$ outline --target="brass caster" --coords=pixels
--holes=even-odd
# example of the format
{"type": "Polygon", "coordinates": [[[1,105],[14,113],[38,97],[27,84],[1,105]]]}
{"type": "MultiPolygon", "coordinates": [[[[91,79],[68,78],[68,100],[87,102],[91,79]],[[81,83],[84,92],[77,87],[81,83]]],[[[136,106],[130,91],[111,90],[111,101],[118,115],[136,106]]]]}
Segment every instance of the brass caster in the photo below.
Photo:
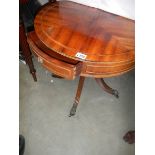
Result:
{"type": "Polygon", "coordinates": [[[119,92],[117,90],[113,90],[113,95],[117,98],[119,98],[119,92]]]}
{"type": "Polygon", "coordinates": [[[76,114],[77,104],[74,103],[70,111],[69,117],[74,116],[76,114]]]}

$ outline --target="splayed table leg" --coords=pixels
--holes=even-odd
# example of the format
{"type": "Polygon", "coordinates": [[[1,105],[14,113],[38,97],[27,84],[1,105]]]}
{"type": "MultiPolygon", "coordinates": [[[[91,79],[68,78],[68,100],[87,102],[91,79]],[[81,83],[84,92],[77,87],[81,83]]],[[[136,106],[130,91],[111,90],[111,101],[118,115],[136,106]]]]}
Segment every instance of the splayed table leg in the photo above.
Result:
{"type": "Polygon", "coordinates": [[[70,111],[69,117],[74,116],[76,112],[77,106],[78,106],[81,94],[84,83],[85,77],[80,76],[78,87],[75,99],[74,103],[70,111]]]}
{"type": "Polygon", "coordinates": [[[108,93],[112,94],[113,95],[117,98],[119,98],[119,94],[117,90],[113,89],[107,85],[103,79],[101,78],[95,78],[96,81],[101,88],[108,93]]]}

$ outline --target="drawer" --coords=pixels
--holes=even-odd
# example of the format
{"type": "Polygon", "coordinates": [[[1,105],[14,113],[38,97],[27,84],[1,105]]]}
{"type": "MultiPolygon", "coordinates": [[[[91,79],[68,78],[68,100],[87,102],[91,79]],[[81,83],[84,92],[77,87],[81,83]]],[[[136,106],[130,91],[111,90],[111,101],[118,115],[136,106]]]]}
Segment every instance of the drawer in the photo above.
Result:
{"type": "Polygon", "coordinates": [[[43,44],[39,44],[40,41],[38,40],[36,40],[32,37],[35,37],[35,34],[33,33],[29,33],[27,37],[27,40],[29,44],[29,46],[31,50],[38,58],[38,60],[42,65],[44,67],[53,73],[62,77],[66,79],[68,79],[72,80],[81,73],[81,70],[82,66],[81,62],[75,61],[71,59],[65,57],[49,49],[46,49],[43,44]],[[46,53],[49,52],[50,52],[50,55],[46,53]],[[40,45],[42,46],[39,46],[40,45]],[[49,50],[51,51],[48,51],[49,50]]]}

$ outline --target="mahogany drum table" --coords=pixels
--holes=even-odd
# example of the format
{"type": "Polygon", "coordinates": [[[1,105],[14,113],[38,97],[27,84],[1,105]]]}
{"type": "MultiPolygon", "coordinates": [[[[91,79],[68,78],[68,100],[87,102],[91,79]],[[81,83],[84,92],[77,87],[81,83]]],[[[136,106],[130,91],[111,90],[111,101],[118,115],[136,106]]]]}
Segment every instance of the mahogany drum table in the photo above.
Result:
{"type": "Polygon", "coordinates": [[[85,77],[90,77],[94,78],[101,87],[107,92],[112,94],[116,97],[118,97],[118,91],[111,88],[104,82],[103,78],[107,77],[111,77],[126,73],[134,68],[135,57],[134,48],[135,50],[134,40],[135,36],[134,29],[134,21],[111,13],[106,12],[102,10],[90,7],[73,2],[67,1],[62,1],[58,2],[50,3],[42,7],[42,8],[37,14],[35,18],[34,25],[35,31],[28,34],[27,38],[29,45],[31,49],[38,57],[39,62],[41,62],[43,66],[49,70],[53,73],[64,78],[72,80],[76,77],[80,75],[80,78],[74,104],[70,112],[70,116],[75,115],[76,109],[79,102],[80,97],[85,77]]]}

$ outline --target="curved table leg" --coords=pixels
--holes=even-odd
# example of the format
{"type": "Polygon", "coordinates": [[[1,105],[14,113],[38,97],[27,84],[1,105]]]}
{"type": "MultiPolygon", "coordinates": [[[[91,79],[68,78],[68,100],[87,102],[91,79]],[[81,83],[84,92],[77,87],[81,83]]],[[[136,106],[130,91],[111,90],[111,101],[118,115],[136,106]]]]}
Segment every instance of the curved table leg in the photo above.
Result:
{"type": "Polygon", "coordinates": [[[36,69],[35,71],[34,67],[31,54],[28,43],[27,44],[27,39],[25,33],[25,31],[23,23],[21,25],[20,23],[19,30],[19,42],[21,46],[23,54],[25,58],[25,60],[29,67],[30,71],[31,75],[32,74],[34,81],[37,81],[36,74],[36,69]]]}
{"type": "Polygon", "coordinates": [[[74,116],[76,112],[77,106],[78,106],[81,94],[84,83],[85,77],[80,76],[78,87],[76,94],[75,100],[73,105],[70,111],[69,117],[74,116]]]}
{"type": "Polygon", "coordinates": [[[101,78],[95,78],[96,81],[101,88],[108,93],[112,94],[113,95],[117,98],[119,98],[119,94],[117,90],[113,89],[107,85],[103,79],[101,78]]]}

